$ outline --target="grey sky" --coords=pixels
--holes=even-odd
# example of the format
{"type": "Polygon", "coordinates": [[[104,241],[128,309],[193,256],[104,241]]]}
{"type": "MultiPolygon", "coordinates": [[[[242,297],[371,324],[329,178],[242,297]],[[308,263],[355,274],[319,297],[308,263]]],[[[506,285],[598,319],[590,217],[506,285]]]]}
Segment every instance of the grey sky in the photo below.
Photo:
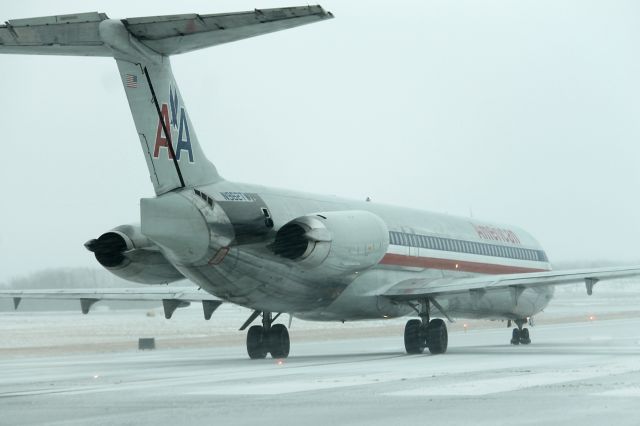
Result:
{"type": "MultiPolygon", "coordinates": [[[[639,217],[640,101],[640,3],[633,1],[468,1],[326,1],[321,4],[337,16],[334,20],[173,58],[174,71],[204,150],[226,179],[364,199],[464,215],[519,225],[537,236],[552,260],[607,259],[623,262],[638,261],[639,217]]],[[[2,199],[0,206],[0,281],[43,268],[59,266],[98,266],[81,244],[114,226],[138,221],[138,199],[154,194],[113,59],[1,55],[0,60],[0,126],[4,160],[0,168],[2,199]]],[[[151,2],[77,0],[25,1],[3,4],[0,20],[99,10],[114,18],[191,12],[210,13],[298,5],[295,1],[221,1],[151,2]]]]}

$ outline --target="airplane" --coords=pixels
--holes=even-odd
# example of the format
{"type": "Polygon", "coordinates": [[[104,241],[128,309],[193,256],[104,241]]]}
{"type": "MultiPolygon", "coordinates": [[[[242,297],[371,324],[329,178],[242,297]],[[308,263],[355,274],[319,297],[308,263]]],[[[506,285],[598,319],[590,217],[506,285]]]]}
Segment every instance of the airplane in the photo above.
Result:
{"type": "Polygon", "coordinates": [[[250,359],[286,358],[291,350],[287,325],[276,322],[282,313],[301,319],[319,321],[349,321],[416,316],[405,323],[404,343],[407,354],[444,354],[448,346],[446,319],[462,318],[504,320],[514,324],[510,344],[531,344],[527,323],[550,303],[556,285],[584,282],[588,295],[601,280],[638,276],[640,266],[554,271],[542,246],[528,233],[519,227],[412,209],[226,181],[205,155],[171,69],[170,56],[334,18],[319,5],[206,15],[192,14],[115,19],[97,12],[13,20],[0,27],[0,53],[111,57],[115,59],[156,196],[141,199],[139,223],[122,225],[84,243],[100,265],[119,277],[141,284],[169,284],[187,278],[194,286],[192,291],[168,286],[111,290],[6,290],[0,296],[13,299],[16,310],[22,298],[79,299],[84,314],[99,300],[162,300],[166,318],[191,302],[201,302],[207,320],[221,303],[234,303],[254,311],[239,329],[247,330],[246,347],[250,359]],[[252,325],[259,316],[262,323],[252,325]]]}

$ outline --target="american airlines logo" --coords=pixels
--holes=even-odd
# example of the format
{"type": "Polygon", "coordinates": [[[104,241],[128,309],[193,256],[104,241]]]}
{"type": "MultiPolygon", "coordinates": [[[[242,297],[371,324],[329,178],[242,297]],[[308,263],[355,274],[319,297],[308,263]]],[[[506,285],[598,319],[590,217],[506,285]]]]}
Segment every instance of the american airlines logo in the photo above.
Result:
{"type": "Polygon", "coordinates": [[[158,119],[156,138],[153,156],[155,159],[159,159],[161,147],[167,150],[168,159],[173,160],[173,156],[171,150],[169,150],[169,138],[166,137],[164,129],[165,127],[170,134],[170,138],[175,152],[176,160],[180,160],[183,151],[188,152],[189,162],[193,163],[194,161],[187,117],[184,107],[180,106],[177,92],[170,86],[169,100],[169,104],[163,103],[161,107],[161,114],[162,120],[158,119]],[[170,109],[171,115],[168,114],[170,109]]]}
{"type": "Polygon", "coordinates": [[[481,225],[473,225],[479,237],[486,240],[498,241],[511,243],[516,244],[521,244],[521,242],[517,236],[513,231],[506,229],[502,229],[489,226],[481,225]]]}

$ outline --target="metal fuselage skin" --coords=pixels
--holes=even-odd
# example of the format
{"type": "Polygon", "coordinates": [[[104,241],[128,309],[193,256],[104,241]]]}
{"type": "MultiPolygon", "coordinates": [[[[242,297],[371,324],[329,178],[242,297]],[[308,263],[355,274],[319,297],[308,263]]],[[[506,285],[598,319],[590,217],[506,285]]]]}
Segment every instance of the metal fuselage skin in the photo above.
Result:
{"type": "MultiPolygon", "coordinates": [[[[244,184],[221,181],[211,185],[182,189],[151,199],[141,199],[142,231],[158,244],[167,258],[184,276],[215,296],[233,303],[257,310],[290,313],[302,319],[329,321],[342,321],[399,317],[415,312],[408,303],[399,303],[380,295],[392,286],[404,280],[416,278],[436,279],[550,270],[550,265],[540,246],[529,234],[518,228],[418,210],[244,184]],[[340,274],[327,274],[323,266],[307,267],[298,262],[277,256],[270,248],[278,229],[294,219],[304,216],[341,211],[367,211],[381,218],[390,234],[384,257],[366,269],[340,274]],[[176,233],[184,239],[176,244],[176,233]]],[[[553,287],[524,290],[516,302],[509,290],[491,290],[479,300],[468,293],[438,298],[438,302],[452,318],[527,319],[545,308],[553,296],[553,287]]]]}

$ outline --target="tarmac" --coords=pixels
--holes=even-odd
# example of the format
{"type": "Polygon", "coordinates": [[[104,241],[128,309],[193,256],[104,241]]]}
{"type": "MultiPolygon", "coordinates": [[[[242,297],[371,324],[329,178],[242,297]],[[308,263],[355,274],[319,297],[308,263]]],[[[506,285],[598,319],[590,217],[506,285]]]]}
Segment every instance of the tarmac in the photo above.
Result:
{"type": "MultiPolygon", "coordinates": [[[[0,332],[4,336],[0,351],[0,425],[206,424],[221,425],[397,425],[402,424],[471,425],[569,425],[640,425],[640,316],[635,314],[638,298],[617,299],[613,296],[605,303],[574,318],[580,301],[560,307],[531,329],[532,345],[510,346],[510,330],[501,322],[459,322],[451,326],[448,352],[443,355],[405,355],[401,333],[404,320],[346,325],[294,322],[291,330],[292,348],[289,359],[248,360],[241,333],[227,328],[224,318],[218,327],[194,317],[202,315],[197,309],[182,311],[182,322],[175,324],[144,312],[97,312],[86,317],[76,313],[0,313],[0,332]],[[157,336],[157,350],[138,351],[134,336],[147,337],[151,334],[157,336]],[[133,327],[132,318],[141,321],[143,328],[133,327]]],[[[228,310],[229,327],[244,317],[244,310],[228,310]]]]}

